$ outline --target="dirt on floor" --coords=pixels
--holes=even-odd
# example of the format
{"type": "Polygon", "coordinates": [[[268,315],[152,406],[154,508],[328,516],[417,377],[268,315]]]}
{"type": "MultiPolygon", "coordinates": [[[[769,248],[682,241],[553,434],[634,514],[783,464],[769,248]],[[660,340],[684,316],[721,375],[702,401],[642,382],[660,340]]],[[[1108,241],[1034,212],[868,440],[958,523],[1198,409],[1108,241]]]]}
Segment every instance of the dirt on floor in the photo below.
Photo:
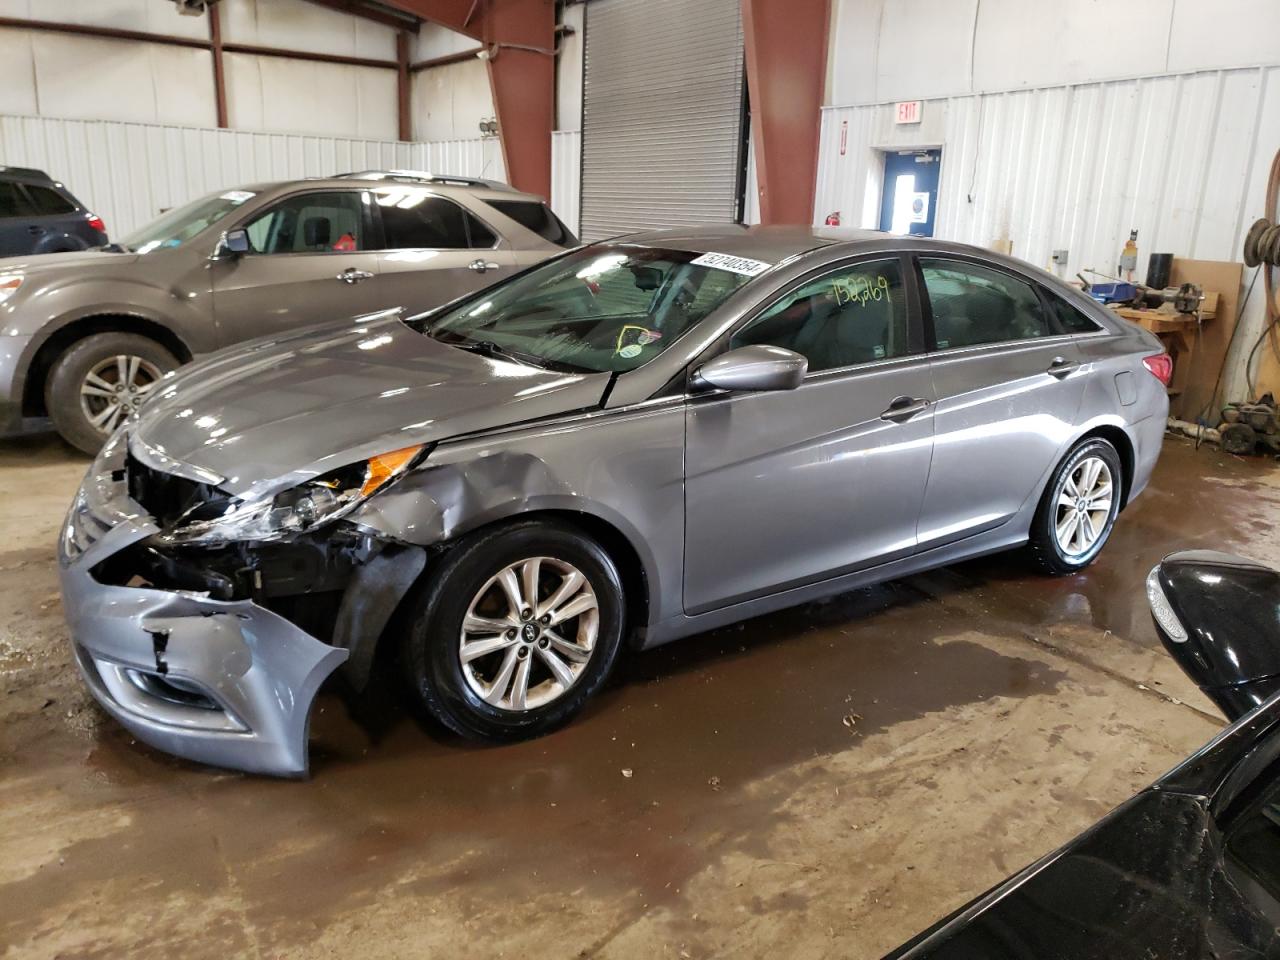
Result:
{"type": "Polygon", "coordinates": [[[0,955],[18,957],[535,957],[539,958],[876,957],[1079,831],[1214,735],[1222,719],[1162,654],[1148,619],[1142,579],[1164,552],[1189,547],[1228,549],[1280,564],[1273,531],[1280,514],[1280,476],[1264,461],[1244,461],[1170,438],[1150,490],[1126,511],[1095,567],[1060,580],[1029,574],[1018,554],[985,559],[845,595],[628,657],[615,680],[577,722],[553,736],[517,746],[484,748],[454,740],[416,719],[390,676],[362,696],[322,693],[312,725],[312,779],[294,783],[223,772],[172,759],[135,742],[90,701],[72,667],[59,601],[53,542],[86,462],[49,437],[0,442],[0,955]]]}

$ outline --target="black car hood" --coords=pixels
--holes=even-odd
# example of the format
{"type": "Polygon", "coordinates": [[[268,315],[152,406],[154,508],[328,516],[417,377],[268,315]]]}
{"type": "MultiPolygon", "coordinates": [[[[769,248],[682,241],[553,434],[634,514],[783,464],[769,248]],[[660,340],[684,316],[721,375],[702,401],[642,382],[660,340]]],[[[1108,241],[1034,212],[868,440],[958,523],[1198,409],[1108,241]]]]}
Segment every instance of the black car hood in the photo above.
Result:
{"type": "Polygon", "coordinates": [[[274,339],[260,339],[187,367],[157,388],[161,392],[146,403],[131,433],[131,447],[155,464],[190,468],[207,478],[217,475],[219,487],[239,496],[257,496],[382,452],[529,421],[599,405],[609,374],[569,374],[468,352],[435,340],[401,323],[397,315],[380,314],[274,339]]]}

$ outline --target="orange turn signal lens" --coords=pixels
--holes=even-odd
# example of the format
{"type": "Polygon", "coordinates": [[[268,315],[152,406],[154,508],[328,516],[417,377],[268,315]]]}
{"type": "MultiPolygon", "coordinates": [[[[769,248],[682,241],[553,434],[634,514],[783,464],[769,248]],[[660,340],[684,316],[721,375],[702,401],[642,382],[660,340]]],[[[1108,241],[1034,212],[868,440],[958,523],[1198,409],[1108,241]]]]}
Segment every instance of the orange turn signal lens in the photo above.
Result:
{"type": "Polygon", "coordinates": [[[368,461],[365,479],[360,492],[362,498],[370,495],[405,468],[422,449],[424,445],[413,445],[375,456],[368,461]]]}

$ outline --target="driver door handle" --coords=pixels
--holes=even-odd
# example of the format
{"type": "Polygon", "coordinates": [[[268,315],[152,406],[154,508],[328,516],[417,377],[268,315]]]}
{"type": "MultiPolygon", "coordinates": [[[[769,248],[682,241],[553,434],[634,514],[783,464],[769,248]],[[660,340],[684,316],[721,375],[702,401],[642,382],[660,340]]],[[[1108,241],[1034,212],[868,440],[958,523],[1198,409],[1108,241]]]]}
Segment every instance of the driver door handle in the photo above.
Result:
{"type": "Polygon", "coordinates": [[[472,271],[483,274],[489,270],[495,270],[501,268],[499,263],[478,259],[471,262],[467,267],[472,271]]]}
{"type": "Polygon", "coordinates": [[[348,268],[337,275],[336,279],[350,284],[354,284],[364,280],[373,278],[374,274],[368,271],[355,268],[348,268]]]}
{"type": "Polygon", "coordinates": [[[915,398],[908,396],[900,396],[891,401],[889,406],[879,417],[884,420],[897,423],[905,422],[914,416],[925,411],[930,406],[930,401],[923,398],[915,398]]]}
{"type": "Polygon", "coordinates": [[[1057,379],[1063,379],[1079,368],[1081,364],[1077,361],[1067,360],[1062,357],[1055,357],[1046,371],[1047,374],[1057,379]]]}

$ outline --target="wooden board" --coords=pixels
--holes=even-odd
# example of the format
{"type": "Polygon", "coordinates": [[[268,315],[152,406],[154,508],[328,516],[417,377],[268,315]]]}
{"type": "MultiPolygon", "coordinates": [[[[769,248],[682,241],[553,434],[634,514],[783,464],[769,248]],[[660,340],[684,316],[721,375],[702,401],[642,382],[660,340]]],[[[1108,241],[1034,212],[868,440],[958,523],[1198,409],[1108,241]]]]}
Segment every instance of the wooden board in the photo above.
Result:
{"type": "Polygon", "coordinates": [[[1215,319],[1204,323],[1197,337],[1189,368],[1182,375],[1182,392],[1171,398],[1171,415],[1193,422],[1203,412],[1209,422],[1216,425],[1223,399],[1212,395],[1237,323],[1243,264],[1238,262],[1181,259],[1175,257],[1171,267],[1170,286],[1178,286],[1187,282],[1196,283],[1204,290],[1218,292],[1219,296],[1215,319]]]}

